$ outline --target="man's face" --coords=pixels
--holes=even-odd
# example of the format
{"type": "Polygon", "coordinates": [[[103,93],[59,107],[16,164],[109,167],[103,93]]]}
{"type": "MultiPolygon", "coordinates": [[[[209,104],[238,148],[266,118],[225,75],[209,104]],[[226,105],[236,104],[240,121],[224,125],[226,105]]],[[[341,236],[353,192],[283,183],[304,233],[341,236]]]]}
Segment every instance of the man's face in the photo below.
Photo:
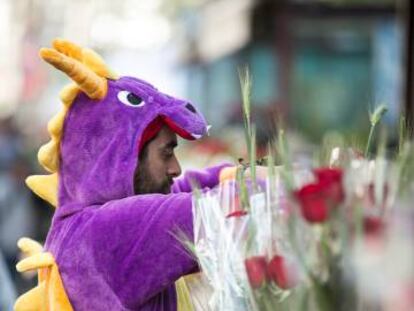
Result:
{"type": "Polygon", "coordinates": [[[178,161],[174,153],[174,149],[177,145],[177,138],[175,133],[170,130],[168,126],[163,126],[156,136],[143,149],[139,158],[139,164],[134,175],[134,190],[135,194],[155,193],[161,193],[166,194],[170,192],[170,188],[173,182],[173,179],[181,174],[181,169],[178,161]]]}

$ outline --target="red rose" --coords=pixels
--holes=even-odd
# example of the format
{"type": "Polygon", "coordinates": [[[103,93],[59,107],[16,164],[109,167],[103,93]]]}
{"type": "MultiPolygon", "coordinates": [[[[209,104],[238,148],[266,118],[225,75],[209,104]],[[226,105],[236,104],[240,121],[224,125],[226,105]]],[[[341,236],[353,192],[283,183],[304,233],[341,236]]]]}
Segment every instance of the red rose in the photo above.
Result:
{"type": "Polygon", "coordinates": [[[329,207],[326,201],[325,192],[325,188],[322,184],[318,183],[316,184],[310,184],[306,185],[299,190],[295,192],[295,195],[298,200],[300,204],[303,217],[310,223],[320,223],[326,221],[328,217],[328,211],[329,207]]]}
{"type": "Polygon", "coordinates": [[[382,234],[385,228],[385,225],[382,219],[378,217],[372,216],[368,216],[364,218],[363,223],[364,233],[371,236],[377,236],[382,234]]]}
{"type": "Polygon", "coordinates": [[[384,221],[380,217],[374,216],[366,216],[363,220],[363,229],[364,235],[363,237],[365,245],[364,247],[368,249],[369,252],[379,254],[383,253],[386,246],[386,242],[385,235],[386,225],[384,221]]]}
{"type": "Polygon", "coordinates": [[[269,277],[276,285],[282,289],[289,289],[297,285],[298,279],[295,269],[293,267],[292,263],[290,263],[283,257],[279,255],[275,255],[268,264],[267,268],[267,272],[269,277]]]}
{"type": "Polygon", "coordinates": [[[267,265],[266,258],[263,256],[255,256],[245,259],[245,265],[249,281],[251,286],[255,289],[259,288],[266,282],[267,278],[267,268],[266,270],[267,265]]]}
{"type": "Polygon", "coordinates": [[[316,176],[319,181],[325,181],[323,180],[334,182],[341,182],[342,180],[343,173],[341,169],[335,168],[318,168],[314,170],[315,177],[316,176]]]}
{"type": "Polygon", "coordinates": [[[310,223],[320,223],[326,221],[329,215],[330,208],[333,208],[344,200],[344,193],[342,185],[342,177],[343,173],[341,169],[321,168],[314,171],[317,180],[315,183],[306,185],[294,193],[300,204],[303,217],[310,223]]]}
{"type": "Polygon", "coordinates": [[[319,183],[323,184],[325,189],[326,194],[334,205],[341,203],[344,199],[344,193],[342,185],[342,180],[343,174],[342,170],[335,168],[320,168],[313,171],[319,183]]]}

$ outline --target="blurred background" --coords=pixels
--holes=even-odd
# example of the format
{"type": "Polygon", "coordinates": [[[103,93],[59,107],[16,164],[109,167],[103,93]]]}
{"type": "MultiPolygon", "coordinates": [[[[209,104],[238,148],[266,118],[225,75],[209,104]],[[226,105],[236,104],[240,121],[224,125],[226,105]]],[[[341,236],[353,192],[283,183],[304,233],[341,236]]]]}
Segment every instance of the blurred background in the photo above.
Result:
{"type": "Polygon", "coordinates": [[[96,50],[116,72],[122,75],[132,75],[147,80],[166,93],[190,99],[204,113],[212,127],[211,136],[197,144],[185,145],[179,150],[184,167],[199,167],[224,159],[234,160],[244,154],[238,67],[249,66],[253,79],[252,102],[254,119],[257,125],[259,155],[263,152],[276,127],[281,125],[288,130],[290,141],[300,147],[320,143],[327,131],[334,130],[348,137],[366,137],[369,128],[368,113],[381,103],[387,105],[389,111],[385,119],[391,138],[395,137],[401,112],[412,113],[412,26],[410,0],[170,0],[125,0],[121,1],[99,0],[0,0],[0,153],[0,310],[8,310],[5,301],[28,288],[32,280],[22,278],[14,272],[17,255],[16,240],[23,235],[44,241],[53,211],[46,204],[32,195],[24,185],[24,177],[41,171],[36,159],[37,148],[48,139],[46,123],[60,108],[58,93],[69,80],[38,58],[39,47],[50,46],[52,38],[61,37],[96,50]]]}

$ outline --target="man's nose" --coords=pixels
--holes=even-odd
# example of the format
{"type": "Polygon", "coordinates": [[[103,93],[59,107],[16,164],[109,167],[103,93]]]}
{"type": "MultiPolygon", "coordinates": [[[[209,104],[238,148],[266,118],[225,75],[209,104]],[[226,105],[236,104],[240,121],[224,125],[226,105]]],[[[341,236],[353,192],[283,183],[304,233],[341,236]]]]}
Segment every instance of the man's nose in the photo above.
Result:
{"type": "Polygon", "coordinates": [[[174,178],[179,176],[180,174],[181,176],[181,168],[179,163],[175,155],[174,155],[171,160],[168,170],[169,177],[170,176],[174,178]]]}

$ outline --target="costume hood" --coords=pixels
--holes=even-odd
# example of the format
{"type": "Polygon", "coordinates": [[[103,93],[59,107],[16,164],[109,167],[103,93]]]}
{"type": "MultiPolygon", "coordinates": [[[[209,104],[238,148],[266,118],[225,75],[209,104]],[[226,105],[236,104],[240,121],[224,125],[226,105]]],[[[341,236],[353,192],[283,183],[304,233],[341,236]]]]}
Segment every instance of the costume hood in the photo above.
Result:
{"type": "Polygon", "coordinates": [[[63,110],[51,120],[47,126],[52,140],[40,149],[38,156],[41,165],[52,174],[45,176],[32,176],[27,179],[27,184],[34,192],[60,209],[59,213],[68,213],[83,206],[98,204],[133,195],[133,177],[138,159],[138,155],[145,130],[154,120],[160,119],[182,137],[188,139],[197,139],[206,134],[208,128],[205,120],[192,103],[162,93],[149,83],[133,77],[119,77],[109,70],[100,57],[94,52],[64,40],[54,40],[52,49],[41,49],[40,56],[46,61],[69,76],[75,83],[65,88],[61,94],[63,110]]]}

